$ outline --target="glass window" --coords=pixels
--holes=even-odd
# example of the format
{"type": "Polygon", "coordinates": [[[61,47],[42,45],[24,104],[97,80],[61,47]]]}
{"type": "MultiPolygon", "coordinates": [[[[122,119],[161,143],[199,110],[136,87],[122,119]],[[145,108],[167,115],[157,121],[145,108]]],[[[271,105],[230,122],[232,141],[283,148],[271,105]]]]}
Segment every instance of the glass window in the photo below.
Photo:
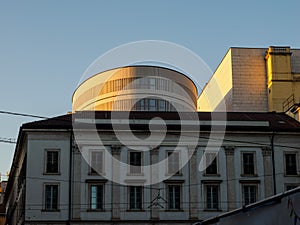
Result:
{"type": "Polygon", "coordinates": [[[217,157],[215,153],[205,153],[206,161],[206,165],[207,167],[205,173],[208,174],[217,174],[217,160],[216,156],[217,157]]]}
{"type": "Polygon", "coordinates": [[[152,89],[156,89],[155,80],[155,78],[150,78],[149,81],[149,85],[150,87],[148,88],[152,89]]]}
{"type": "Polygon", "coordinates": [[[47,150],[46,153],[46,173],[59,173],[59,151],[57,150],[47,150]]]}
{"type": "Polygon", "coordinates": [[[103,173],[103,152],[101,151],[91,151],[91,156],[90,154],[91,165],[90,172],[94,174],[103,173]]]}
{"type": "Polygon", "coordinates": [[[255,185],[245,185],[243,186],[244,204],[246,205],[256,202],[257,196],[257,186],[255,185]]]}
{"type": "Polygon", "coordinates": [[[296,157],[296,154],[292,154],[288,153],[290,154],[285,154],[285,158],[286,174],[289,175],[297,175],[296,157]]]}
{"type": "Polygon", "coordinates": [[[217,185],[206,185],[206,209],[213,210],[218,210],[219,208],[219,186],[217,185]]]}
{"type": "Polygon", "coordinates": [[[142,153],[140,152],[131,152],[128,154],[130,154],[129,158],[130,164],[130,173],[132,173],[136,174],[141,173],[142,157],[142,153]]]}
{"type": "Polygon", "coordinates": [[[58,210],[58,185],[54,184],[56,185],[45,185],[45,210],[58,210]]]}
{"type": "Polygon", "coordinates": [[[254,168],[254,153],[243,153],[243,173],[247,175],[253,175],[255,173],[254,168]]]}
{"type": "Polygon", "coordinates": [[[138,186],[130,186],[129,189],[129,208],[132,210],[141,210],[142,208],[142,187],[138,186]]]}
{"type": "Polygon", "coordinates": [[[103,186],[105,185],[101,184],[94,184],[90,186],[90,209],[93,210],[102,210],[103,208],[103,186]]]}
{"type": "Polygon", "coordinates": [[[181,189],[180,185],[168,185],[168,203],[169,209],[174,210],[180,210],[180,205],[181,193],[181,189]]]}
{"type": "Polygon", "coordinates": [[[156,111],[156,100],[154,99],[149,99],[149,110],[152,111],[156,111]]]}
{"type": "Polygon", "coordinates": [[[180,173],[179,168],[180,164],[179,159],[179,152],[168,152],[168,174],[178,174],[180,173]]]}

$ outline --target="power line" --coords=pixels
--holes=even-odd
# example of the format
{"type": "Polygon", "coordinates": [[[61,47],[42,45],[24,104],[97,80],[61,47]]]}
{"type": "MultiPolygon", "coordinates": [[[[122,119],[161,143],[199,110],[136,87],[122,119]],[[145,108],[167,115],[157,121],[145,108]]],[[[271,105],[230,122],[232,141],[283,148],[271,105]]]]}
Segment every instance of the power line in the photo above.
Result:
{"type": "Polygon", "coordinates": [[[30,114],[22,113],[7,111],[0,110],[0,114],[4,114],[18,116],[29,117],[34,118],[45,119],[49,119],[49,117],[42,116],[30,114]]]}
{"type": "Polygon", "coordinates": [[[0,137],[0,142],[5,143],[16,144],[17,143],[15,139],[13,138],[8,138],[0,137]]]}

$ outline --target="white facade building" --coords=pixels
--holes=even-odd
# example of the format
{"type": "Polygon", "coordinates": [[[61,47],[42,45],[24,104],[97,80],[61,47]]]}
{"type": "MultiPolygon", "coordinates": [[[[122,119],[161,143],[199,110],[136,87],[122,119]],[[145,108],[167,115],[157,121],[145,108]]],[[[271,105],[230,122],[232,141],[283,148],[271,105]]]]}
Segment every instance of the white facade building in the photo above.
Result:
{"type": "MultiPolygon", "coordinates": [[[[148,144],[136,146],[132,140],[132,146],[141,149],[133,151],[129,146],[121,144],[116,136],[116,132],[129,132],[121,126],[116,131],[111,124],[111,112],[101,111],[97,112],[81,112],[25,124],[21,127],[7,188],[5,199],[7,214],[7,224],[126,224],[186,224],[190,224],[257,201],[300,185],[300,158],[299,147],[300,127],[297,121],[281,113],[227,113],[227,122],[225,135],[221,142],[215,139],[210,139],[212,113],[197,113],[199,123],[193,120],[187,122],[190,128],[182,130],[178,122],[180,120],[175,112],[131,112],[130,127],[137,137],[144,138],[149,134],[149,121],[156,116],[161,118],[168,124],[166,136],[159,146],[154,147],[148,144]],[[143,166],[159,162],[168,157],[166,167],[151,175],[165,178],[161,182],[145,186],[147,182],[143,166]],[[96,131],[102,143],[95,141],[92,127],[88,124],[75,131],[76,127],[71,124],[75,114],[77,119],[91,120],[96,123],[96,131]],[[210,166],[204,171],[199,171],[199,165],[205,151],[210,166]],[[112,162],[110,155],[128,165],[125,171],[112,162]],[[192,152],[192,145],[189,138],[194,134],[198,135],[196,150],[192,152]],[[190,161],[180,169],[183,153],[190,154],[190,161]],[[120,184],[109,180],[109,173],[119,174],[120,184]],[[177,146],[182,150],[177,154],[174,150],[177,146]],[[184,137],[183,141],[179,142],[179,136],[184,137]],[[217,158],[213,157],[218,150],[217,158]],[[84,158],[90,159],[89,164],[84,158]]],[[[126,120],[127,114],[120,112],[118,119],[119,126],[126,120]]],[[[221,127],[217,127],[215,133],[222,131],[221,127]]],[[[152,126],[154,133],[156,128],[152,126]]]]}

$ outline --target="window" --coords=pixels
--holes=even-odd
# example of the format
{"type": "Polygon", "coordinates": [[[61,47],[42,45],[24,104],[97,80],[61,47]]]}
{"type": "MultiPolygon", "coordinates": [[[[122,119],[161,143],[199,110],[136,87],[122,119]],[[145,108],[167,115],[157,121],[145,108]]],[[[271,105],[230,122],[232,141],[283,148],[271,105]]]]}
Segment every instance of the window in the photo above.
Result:
{"type": "Polygon", "coordinates": [[[244,153],[242,154],[243,162],[243,174],[248,175],[254,175],[255,172],[254,167],[254,153],[244,153]]]}
{"type": "Polygon", "coordinates": [[[129,189],[129,206],[130,210],[142,210],[142,187],[140,186],[130,186],[129,189]]]}
{"type": "Polygon", "coordinates": [[[57,150],[46,150],[46,173],[51,173],[55,174],[59,173],[59,151],[57,150]]]}
{"type": "Polygon", "coordinates": [[[103,210],[103,197],[104,197],[103,193],[104,185],[102,184],[94,184],[90,185],[90,209],[93,210],[103,210]]]}
{"type": "Polygon", "coordinates": [[[206,191],[206,209],[211,210],[218,210],[219,208],[219,185],[205,185],[206,191]]]}
{"type": "Polygon", "coordinates": [[[286,175],[297,175],[296,157],[296,156],[295,152],[294,154],[288,153],[289,154],[285,154],[285,163],[286,171],[286,175]]]}
{"type": "Polygon", "coordinates": [[[57,184],[48,184],[50,185],[45,185],[45,210],[50,210],[48,211],[54,210],[58,210],[58,193],[59,185],[57,184]]]}
{"type": "Polygon", "coordinates": [[[99,174],[103,173],[103,152],[101,151],[91,151],[90,154],[90,163],[91,161],[90,173],[95,174],[99,174]]]}
{"type": "Polygon", "coordinates": [[[210,175],[215,174],[217,174],[217,158],[215,153],[205,153],[206,161],[206,165],[207,167],[205,173],[210,175]]]}
{"type": "Polygon", "coordinates": [[[179,185],[168,185],[168,208],[171,210],[180,210],[181,191],[181,186],[179,185]]]}
{"type": "Polygon", "coordinates": [[[167,173],[170,174],[180,174],[179,165],[180,167],[179,162],[179,152],[169,152],[167,153],[168,157],[168,169],[167,173]]]}
{"type": "Polygon", "coordinates": [[[257,186],[255,185],[243,185],[243,194],[244,204],[247,205],[253,203],[257,201],[257,186]]]}
{"type": "Polygon", "coordinates": [[[155,111],[156,109],[156,100],[154,99],[149,99],[149,111],[155,111]]]}
{"type": "Polygon", "coordinates": [[[294,184],[288,184],[290,185],[286,185],[286,191],[288,191],[296,188],[300,185],[294,184]]]}
{"type": "Polygon", "coordinates": [[[130,173],[135,174],[139,174],[143,171],[141,171],[142,159],[142,153],[140,152],[130,152],[129,160],[130,162],[130,173]]]}

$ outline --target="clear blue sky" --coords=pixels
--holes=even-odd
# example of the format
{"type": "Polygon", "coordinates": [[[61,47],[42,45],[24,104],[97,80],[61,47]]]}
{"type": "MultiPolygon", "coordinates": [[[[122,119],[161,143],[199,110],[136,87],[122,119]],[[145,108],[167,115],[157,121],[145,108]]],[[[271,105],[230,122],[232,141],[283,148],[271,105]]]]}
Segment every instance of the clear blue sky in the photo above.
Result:
{"type": "MultiPolygon", "coordinates": [[[[98,56],[119,45],[134,41],[151,39],[169,41],[185,46],[196,53],[214,70],[228,49],[233,46],[250,47],[267,47],[271,45],[288,45],[294,48],[300,48],[300,31],[299,27],[300,15],[300,1],[296,0],[286,1],[219,1],[215,0],[205,1],[150,0],[152,1],[132,0],[107,1],[95,0],[82,1],[74,0],[67,1],[61,0],[44,0],[8,1],[0,0],[0,74],[1,78],[0,87],[0,110],[4,110],[41,115],[49,117],[66,113],[71,110],[71,97],[84,71],[98,56]]],[[[22,123],[34,120],[29,118],[11,116],[0,114],[0,137],[17,138],[19,128],[22,123]]],[[[9,170],[15,145],[0,143],[0,172],[4,173],[9,170]]]]}

